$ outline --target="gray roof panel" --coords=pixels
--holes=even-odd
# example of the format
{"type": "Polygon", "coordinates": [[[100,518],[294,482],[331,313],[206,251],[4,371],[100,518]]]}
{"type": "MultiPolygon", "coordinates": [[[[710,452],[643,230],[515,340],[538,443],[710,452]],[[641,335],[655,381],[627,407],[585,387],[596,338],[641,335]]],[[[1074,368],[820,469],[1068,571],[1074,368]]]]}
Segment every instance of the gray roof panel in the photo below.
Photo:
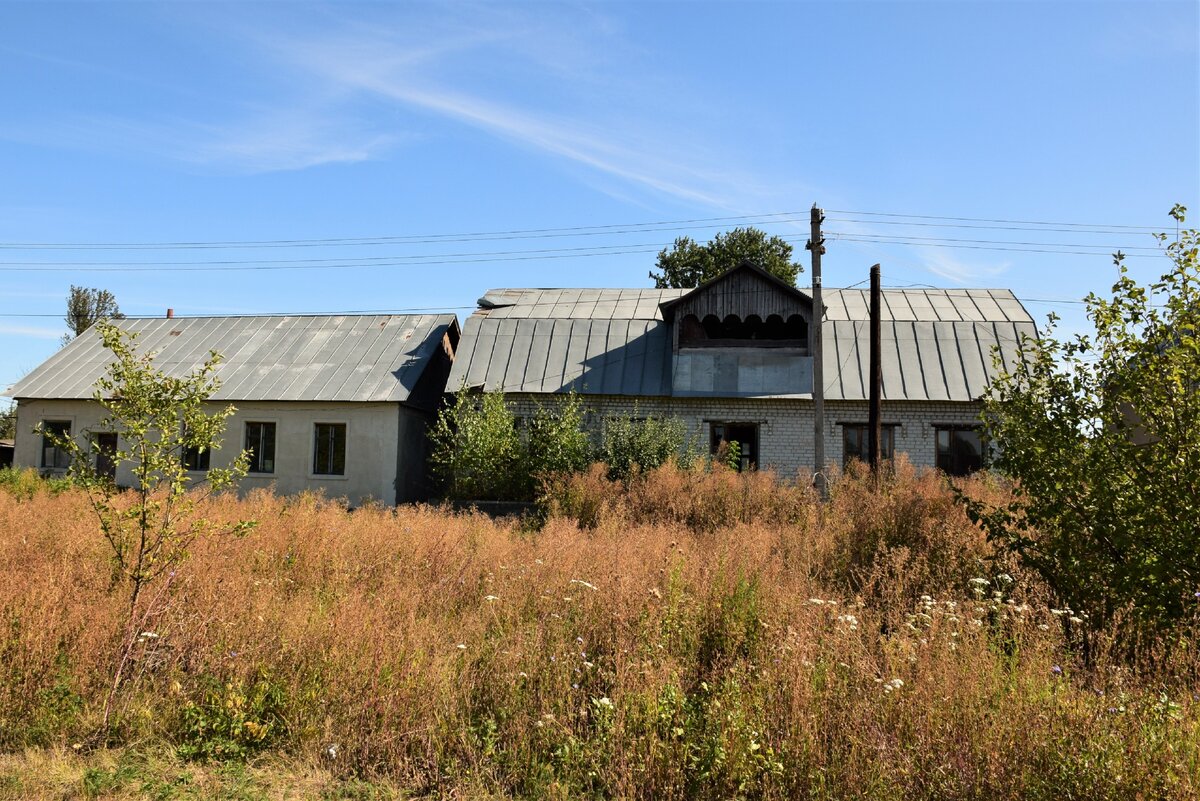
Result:
{"type": "MultiPolygon", "coordinates": [[[[213,349],[225,357],[215,372],[221,384],[213,400],[328,401],[405,401],[449,328],[457,324],[454,315],[358,315],[350,316],[278,316],[182,318],[133,318],[114,321],[124,330],[137,333],[136,346],[140,352],[155,353],[155,366],[171,376],[182,377],[198,369],[213,349]]],[[[89,399],[111,358],[94,330],[82,334],[7,391],[14,398],[89,399]]]]}
{"type": "MultiPolygon", "coordinates": [[[[453,389],[465,379],[469,385],[514,392],[544,393],[574,390],[587,394],[670,396],[672,379],[671,333],[658,307],[689,292],[683,289],[496,289],[481,298],[481,309],[468,319],[449,383],[453,389]]],[[[999,344],[1006,365],[1011,365],[1020,333],[1036,334],[1032,318],[1009,290],[883,290],[884,396],[890,400],[972,400],[981,396],[992,373],[991,348],[999,344]]],[[[825,290],[826,324],[824,340],[827,399],[866,399],[868,382],[869,293],[867,289],[825,290]]],[[[681,376],[689,386],[698,387],[696,376],[681,376]]]]}

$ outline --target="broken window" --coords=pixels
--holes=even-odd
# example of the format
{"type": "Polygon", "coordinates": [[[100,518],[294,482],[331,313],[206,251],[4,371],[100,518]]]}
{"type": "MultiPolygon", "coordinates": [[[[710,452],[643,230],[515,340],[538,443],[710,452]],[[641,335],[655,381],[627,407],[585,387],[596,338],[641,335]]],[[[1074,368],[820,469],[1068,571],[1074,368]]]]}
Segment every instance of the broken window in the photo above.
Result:
{"type": "Polygon", "coordinates": [[[738,456],[737,469],[742,471],[756,468],[758,459],[758,424],[743,422],[711,422],[710,453],[722,459],[726,458],[731,446],[736,443],[738,456]]]}

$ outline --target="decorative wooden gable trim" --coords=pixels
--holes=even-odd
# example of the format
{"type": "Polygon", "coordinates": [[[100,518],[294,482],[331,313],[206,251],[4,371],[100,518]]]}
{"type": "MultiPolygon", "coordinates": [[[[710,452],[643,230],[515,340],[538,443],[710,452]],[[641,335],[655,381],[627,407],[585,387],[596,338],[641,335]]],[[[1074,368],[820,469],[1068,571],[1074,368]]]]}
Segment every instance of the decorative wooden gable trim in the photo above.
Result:
{"type": "Polygon", "coordinates": [[[672,339],[674,348],[711,347],[790,348],[807,351],[813,306],[811,297],[784,282],[750,262],[746,261],[685,295],[660,305],[663,317],[673,328],[672,339]]]}

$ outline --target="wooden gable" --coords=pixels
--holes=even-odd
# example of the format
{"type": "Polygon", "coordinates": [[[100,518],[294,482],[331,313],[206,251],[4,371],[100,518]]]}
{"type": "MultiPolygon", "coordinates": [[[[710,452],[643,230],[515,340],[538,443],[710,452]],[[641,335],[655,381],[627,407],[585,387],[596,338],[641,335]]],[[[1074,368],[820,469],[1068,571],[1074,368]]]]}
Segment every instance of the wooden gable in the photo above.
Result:
{"type": "Polygon", "coordinates": [[[688,293],[661,306],[663,317],[673,328],[672,340],[675,352],[681,348],[714,347],[791,348],[807,351],[813,305],[810,297],[749,262],[743,263],[688,293]]]}

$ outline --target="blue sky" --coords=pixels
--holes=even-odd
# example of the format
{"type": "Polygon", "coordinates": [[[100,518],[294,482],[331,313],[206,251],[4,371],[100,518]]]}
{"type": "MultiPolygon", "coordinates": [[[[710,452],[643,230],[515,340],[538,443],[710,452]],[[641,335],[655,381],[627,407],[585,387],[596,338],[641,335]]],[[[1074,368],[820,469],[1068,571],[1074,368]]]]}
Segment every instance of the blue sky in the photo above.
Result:
{"type": "Polygon", "coordinates": [[[1146,280],[1166,270],[1148,231],[1174,229],[1165,212],[1182,201],[1200,221],[1200,2],[1071,2],[516,3],[502,4],[0,3],[0,271],[0,385],[16,380],[56,350],[69,285],[110,288],[128,315],[249,313],[445,309],[465,316],[486,288],[505,286],[647,286],[655,252],[681,234],[700,240],[747,221],[793,240],[806,266],[807,210],[814,202],[829,210],[826,285],[855,285],[880,261],[886,285],[1011,287],[1038,318],[1056,310],[1068,331],[1083,324],[1078,304],[1040,302],[1076,299],[1112,285],[1111,249],[1125,248],[1133,274],[1146,280]],[[280,240],[361,240],[281,246],[280,240]],[[184,241],[205,247],[146,247],[184,241]]]}

